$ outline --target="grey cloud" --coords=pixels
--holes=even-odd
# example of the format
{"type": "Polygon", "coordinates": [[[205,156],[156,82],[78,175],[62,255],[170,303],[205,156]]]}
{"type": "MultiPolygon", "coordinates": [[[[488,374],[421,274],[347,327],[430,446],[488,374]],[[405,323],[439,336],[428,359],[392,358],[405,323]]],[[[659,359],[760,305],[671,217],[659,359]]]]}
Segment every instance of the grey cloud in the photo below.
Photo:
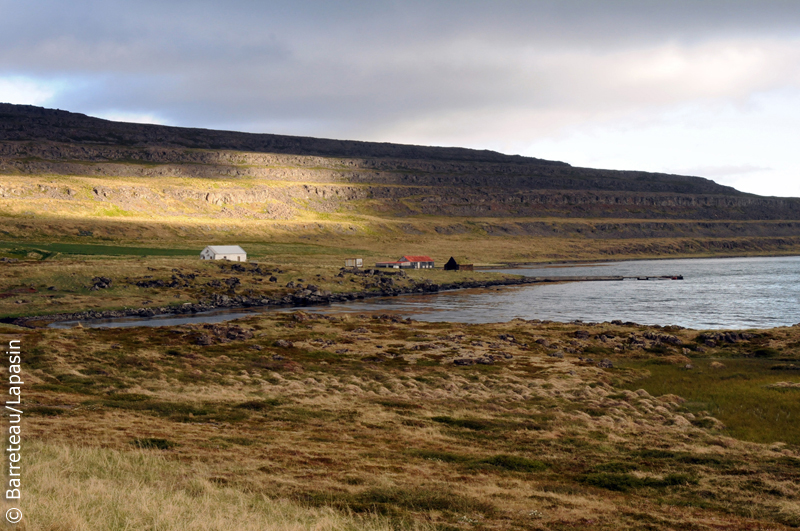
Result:
{"type": "Polygon", "coordinates": [[[668,102],[682,94],[657,82],[631,85],[643,95],[634,97],[602,60],[585,64],[581,55],[610,54],[671,43],[693,46],[724,38],[800,38],[800,13],[795,2],[610,0],[490,1],[452,0],[360,1],[338,2],[303,0],[260,2],[236,0],[223,3],[207,1],[73,2],[0,0],[0,73],[82,81],[78,89],[64,91],[52,102],[55,106],[88,113],[121,110],[152,112],[177,125],[238,128],[285,127],[273,132],[330,136],[363,135],[376,130],[376,123],[388,124],[472,109],[484,116],[491,111],[503,113],[562,105],[582,109],[601,109],[636,103],[668,102]],[[557,52],[564,52],[564,63],[555,63],[557,52]],[[580,56],[570,64],[569,54],[580,56]]]}

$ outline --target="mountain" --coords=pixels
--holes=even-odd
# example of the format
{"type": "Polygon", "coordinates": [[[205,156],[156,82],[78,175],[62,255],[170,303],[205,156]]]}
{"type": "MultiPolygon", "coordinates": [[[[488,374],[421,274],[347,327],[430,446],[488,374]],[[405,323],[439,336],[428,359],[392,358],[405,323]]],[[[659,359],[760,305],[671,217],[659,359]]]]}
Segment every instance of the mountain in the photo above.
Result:
{"type": "Polygon", "coordinates": [[[82,114],[31,106],[0,103],[0,140],[27,141],[27,140],[94,144],[224,150],[331,157],[382,158],[439,160],[473,162],[517,163],[568,166],[564,163],[499,153],[491,151],[460,148],[448,148],[369,142],[322,139],[281,135],[248,133],[117,122],[91,117],[82,114]]]}
{"type": "Polygon", "coordinates": [[[4,199],[8,215],[17,219],[28,217],[43,221],[64,218],[99,223],[112,217],[133,222],[247,222],[252,230],[332,231],[344,235],[368,230],[409,235],[453,236],[460,235],[617,240],[672,238],[747,238],[780,240],[754,250],[785,249],[794,246],[800,218],[800,199],[764,197],[744,193],[704,178],[656,173],[578,168],[566,163],[481,150],[325,139],[113,122],[71,112],[0,103],[0,200],[4,199]]]}
{"type": "MultiPolygon", "coordinates": [[[[0,141],[50,143],[87,146],[115,146],[119,151],[96,149],[83,151],[95,161],[109,160],[163,163],[199,162],[186,159],[186,150],[212,150],[353,159],[368,159],[374,161],[369,167],[391,171],[404,170],[414,173],[416,178],[405,177],[392,180],[396,184],[448,184],[474,186],[492,186],[516,189],[564,189],[615,190],[744,195],[734,189],[703,178],[642,172],[599,170],[572,167],[567,163],[465,148],[436,147],[235,132],[141,124],[115,122],[64,111],[0,103],[0,141]],[[163,147],[159,153],[141,153],[142,148],[163,147]],[[437,177],[425,179],[433,173],[437,177]]],[[[56,159],[75,155],[68,150],[56,155],[56,159]]],[[[56,154],[51,148],[49,155],[56,154]]]]}

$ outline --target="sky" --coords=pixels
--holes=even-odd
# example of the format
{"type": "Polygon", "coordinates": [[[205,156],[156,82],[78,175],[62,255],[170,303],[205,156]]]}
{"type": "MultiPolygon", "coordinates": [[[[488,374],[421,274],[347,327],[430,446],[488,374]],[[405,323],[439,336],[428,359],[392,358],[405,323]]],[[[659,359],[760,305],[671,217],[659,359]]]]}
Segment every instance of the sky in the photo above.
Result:
{"type": "Polygon", "coordinates": [[[477,148],[563,161],[576,166],[696,175],[755,194],[800,197],[800,8],[798,0],[408,0],[176,1],[0,0],[0,101],[62,109],[120,121],[344,139],[477,148]]]}

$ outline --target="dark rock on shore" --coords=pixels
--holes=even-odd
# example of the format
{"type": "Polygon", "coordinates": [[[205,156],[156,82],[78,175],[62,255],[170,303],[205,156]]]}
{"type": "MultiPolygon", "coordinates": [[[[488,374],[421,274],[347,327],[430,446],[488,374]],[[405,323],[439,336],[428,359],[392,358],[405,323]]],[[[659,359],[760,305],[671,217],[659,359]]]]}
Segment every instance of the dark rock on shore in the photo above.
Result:
{"type": "MultiPolygon", "coordinates": [[[[272,306],[277,307],[321,305],[370,298],[415,293],[435,293],[441,290],[470,289],[491,286],[518,285],[540,282],[530,278],[492,280],[483,282],[469,281],[438,285],[428,281],[418,283],[410,287],[393,286],[377,291],[367,291],[333,294],[310,285],[315,291],[306,288],[279,298],[268,298],[259,296],[231,295],[214,294],[209,299],[193,303],[185,303],[180,306],[134,308],[121,310],[92,311],[16,318],[11,323],[21,326],[30,327],[41,326],[45,323],[65,321],[78,321],[96,319],[110,319],[128,317],[153,317],[161,315],[176,315],[197,313],[218,309],[228,309],[272,306]]],[[[159,279],[144,279],[135,284],[141,287],[173,287],[159,279]]],[[[233,277],[226,280],[225,285],[239,286],[239,278],[233,277]]],[[[382,276],[387,273],[374,270],[365,270],[372,271],[372,275],[382,276]]]]}
{"type": "Polygon", "coordinates": [[[703,333],[698,336],[698,341],[703,343],[707,346],[713,347],[719,344],[727,343],[728,344],[733,344],[742,341],[747,341],[753,338],[753,335],[745,332],[741,333],[737,332],[721,332],[717,333],[703,333]]]}

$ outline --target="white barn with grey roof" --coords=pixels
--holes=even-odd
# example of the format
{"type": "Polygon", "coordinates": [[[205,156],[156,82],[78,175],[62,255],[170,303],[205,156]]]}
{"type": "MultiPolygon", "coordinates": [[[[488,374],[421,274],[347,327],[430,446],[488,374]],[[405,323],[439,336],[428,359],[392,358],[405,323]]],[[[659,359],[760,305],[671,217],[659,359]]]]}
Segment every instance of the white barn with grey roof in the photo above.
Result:
{"type": "Polygon", "coordinates": [[[246,253],[239,245],[226,245],[222,246],[207,246],[200,254],[201,259],[208,260],[215,260],[246,261],[247,257],[246,253]]]}

